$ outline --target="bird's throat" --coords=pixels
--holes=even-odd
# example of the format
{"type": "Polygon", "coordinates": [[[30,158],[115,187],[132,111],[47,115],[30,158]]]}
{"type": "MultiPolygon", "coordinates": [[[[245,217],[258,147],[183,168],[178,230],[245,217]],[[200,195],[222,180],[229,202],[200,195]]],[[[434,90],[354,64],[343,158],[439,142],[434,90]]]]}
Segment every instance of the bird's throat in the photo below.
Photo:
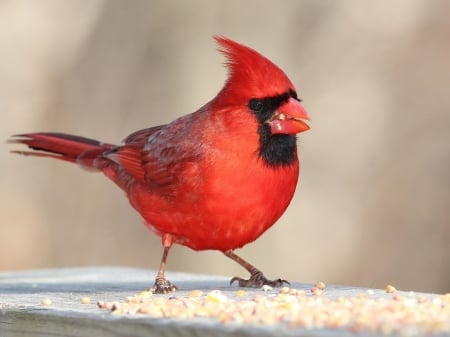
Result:
{"type": "Polygon", "coordinates": [[[292,165],[297,161],[297,154],[296,137],[295,135],[279,134],[271,135],[270,128],[265,124],[259,126],[258,130],[260,142],[259,155],[267,165],[274,167],[280,167],[292,165]]]}

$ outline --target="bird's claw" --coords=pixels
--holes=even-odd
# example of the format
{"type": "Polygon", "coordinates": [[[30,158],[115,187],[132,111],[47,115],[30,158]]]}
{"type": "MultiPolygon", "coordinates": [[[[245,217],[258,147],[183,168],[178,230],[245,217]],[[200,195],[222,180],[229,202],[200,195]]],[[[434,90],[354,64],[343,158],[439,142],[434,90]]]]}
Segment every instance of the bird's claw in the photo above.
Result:
{"type": "Polygon", "coordinates": [[[237,281],[240,287],[244,287],[259,288],[266,285],[273,287],[281,287],[284,285],[291,285],[287,280],[279,279],[272,280],[268,280],[260,270],[254,270],[251,274],[250,279],[243,279],[239,277],[233,277],[230,282],[230,285],[237,281]]]}
{"type": "Polygon", "coordinates": [[[164,278],[156,277],[154,287],[152,288],[152,292],[156,294],[165,294],[176,291],[178,289],[175,285],[171,284],[171,282],[164,278]]]}

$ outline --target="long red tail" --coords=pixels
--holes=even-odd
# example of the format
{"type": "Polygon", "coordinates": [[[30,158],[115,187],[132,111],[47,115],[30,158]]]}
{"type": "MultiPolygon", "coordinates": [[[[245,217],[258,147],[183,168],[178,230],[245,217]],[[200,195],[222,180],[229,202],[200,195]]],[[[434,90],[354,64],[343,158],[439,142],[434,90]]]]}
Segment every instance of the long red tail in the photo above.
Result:
{"type": "Polygon", "coordinates": [[[103,143],[95,140],[78,136],[61,133],[44,132],[42,133],[34,133],[15,135],[7,142],[24,144],[34,151],[11,151],[19,154],[44,157],[50,157],[76,163],[85,168],[94,169],[100,169],[98,159],[101,159],[104,152],[112,149],[116,145],[103,143]]]}

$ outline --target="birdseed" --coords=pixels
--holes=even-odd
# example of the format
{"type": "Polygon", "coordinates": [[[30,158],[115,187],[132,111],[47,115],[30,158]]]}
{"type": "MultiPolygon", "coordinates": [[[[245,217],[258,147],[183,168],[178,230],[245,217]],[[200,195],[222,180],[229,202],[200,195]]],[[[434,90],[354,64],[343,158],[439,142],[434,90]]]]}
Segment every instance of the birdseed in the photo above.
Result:
{"type": "Polygon", "coordinates": [[[417,295],[409,293],[388,295],[384,297],[373,297],[374,290],[351,297],[328,298],[319,287],[313,287],[314,292],[308,294],[302,289],[293,289],[284,287],[271,293],[262,291],[250,298],[244,290],[227,293],[217,290],[210,291],[206,293],[200,290],[192,290],[185,296],[163,295],[149,295],[143,292],[127,299],[123,302],[98,302],[99,308],[112,311],[115,315],[144,315],[159,318],[184,319],[208,318],[224,324],[240,324],[270,326],[281,325],[293,329],[334,329],[345,330],[356,333],[365,332],[384,335],[396,334],[414,336],[450,333],[450,294],[442,295],[417,295]]]}
{"type": "Polygon", "coordinates": [[[386,291],[386,293],[393,293],[397,291],[397,290],[394,286],[390,285],[387,285],[385,289],[386,291]]]}
{"type": "Polygon", "coordinates": [[[89,304],[91,301],[90,297],[83,297],[80,299],[80,303],[83,304],[89,304]]]}
{"type": "Polygon", "coordinates": [[[317,288],[321,290],[324,290],[326,287],[325,283],[321,281],[320,281],[316,283],[315,286],[317,288]]]}
{"type": "Polygon", "coordinates": [[[41,304],[45,306],[47,306],[51,305],[52,301],[48,298],[44,298],[41,300],[41,304]]]}

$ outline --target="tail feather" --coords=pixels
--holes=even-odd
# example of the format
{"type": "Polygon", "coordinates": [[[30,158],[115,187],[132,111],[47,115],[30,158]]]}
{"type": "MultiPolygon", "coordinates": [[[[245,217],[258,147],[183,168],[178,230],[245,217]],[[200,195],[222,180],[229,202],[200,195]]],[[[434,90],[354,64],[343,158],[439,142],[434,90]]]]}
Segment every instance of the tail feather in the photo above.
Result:
{"type": "Polygon", "coordinates": [[[11,152],[15,153],[33,156],[46,157],[50,157],[71,162],[77,163],[86,168],[95,168],[96,159],[101,158],[103,153],[115,147],[116,145],[104,143],[91,139],[78,136],[61,133],[44,132],[42,133],[34,133],[14,135],[8,142],[11,143],[24,144],[34,151],[21,151],[15,150],[11,152]]]}

